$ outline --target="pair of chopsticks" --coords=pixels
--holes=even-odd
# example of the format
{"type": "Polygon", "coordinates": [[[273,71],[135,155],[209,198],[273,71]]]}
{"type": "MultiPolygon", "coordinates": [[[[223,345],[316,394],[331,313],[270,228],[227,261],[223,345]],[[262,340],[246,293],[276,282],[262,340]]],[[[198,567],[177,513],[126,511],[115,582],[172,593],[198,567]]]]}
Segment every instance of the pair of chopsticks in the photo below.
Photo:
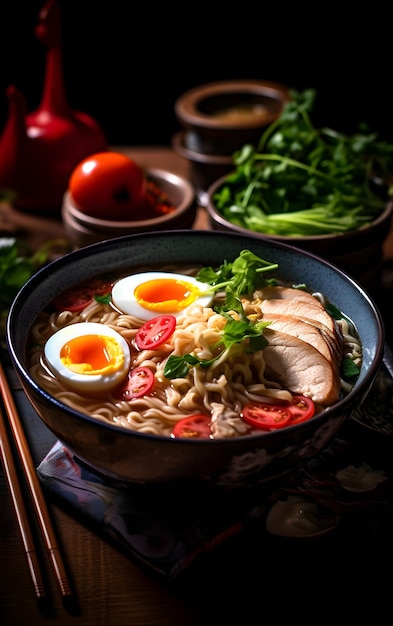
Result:
{"type": "MultiPolygon", "coordinates": [[[[34,464],[3,366],[0,361],[0,390],[15,444],[23,469],[33,502],[35,511],[49,559],[66,608],[74,607],[75,603],[53,527],[34,464]]],[[[20,531],[36,597],[41,606],[45,601],[47,596],[39,561],[34,542],[14,460],[12,448],[9,438],[4,414],[0,407],[0,442],[4,469],[11,494],[16,516],[20,531]]]]}

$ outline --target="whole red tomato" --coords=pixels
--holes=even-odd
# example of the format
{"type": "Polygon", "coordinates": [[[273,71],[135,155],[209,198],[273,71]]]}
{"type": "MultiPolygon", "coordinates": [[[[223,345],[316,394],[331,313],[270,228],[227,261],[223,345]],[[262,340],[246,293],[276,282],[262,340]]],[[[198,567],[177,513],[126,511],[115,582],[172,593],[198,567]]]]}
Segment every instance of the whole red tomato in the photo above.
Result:
{"type": "Polygon", "coordinates": [[[132,159],[126,155],[110,151],[94,153],[80,162],[73,171],[69,180],[68,188],[72,198],[80,211],[97,218],[115,220],[126,220],[138,218],[137,212],[142,209],[146,193],[146,179],[142,168],[132,159]]]}

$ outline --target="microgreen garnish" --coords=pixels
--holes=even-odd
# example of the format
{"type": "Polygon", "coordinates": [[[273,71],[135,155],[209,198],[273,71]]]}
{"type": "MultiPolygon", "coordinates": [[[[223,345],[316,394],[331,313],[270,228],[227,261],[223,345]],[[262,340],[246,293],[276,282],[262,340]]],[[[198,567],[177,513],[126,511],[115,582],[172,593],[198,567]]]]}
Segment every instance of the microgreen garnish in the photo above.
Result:
{"type": "Polygon", "coordinates": [[[106,293],[108,294],[99,295],[101,294],[94,294],[94,299],[97,303],[102,304],[108,304],[111,302],[112,298],[111,293],[106,293]]]}
{"type": "Polygon", "coordinates": [[[263,330],[270,322],[261,322],[253,323],[248,320],[238,320],[233,318],[229,315],[225,314],[227,318],[227,322],[223,330],[222,338],[212,348],[217,349],[223,348],[214,358],[207,360],[201,360],[192,354],[188,354],[180,356],[170,355],[164,367],[164,376],[169,379],[177,378],[186,376],[190,367],[198,365],[203,368],[208,368],[216,361],[228,353],[235,344],[239,344],[245,340],[248,340],[245,350],[249,353],[264,349],[267,345],[267,341],[263,334],[263,330]]]}
{"type": "Polygon", "coordinates": [[[197,365],[206,368],[225,355],[237,344],[244,343],[246,352],[251,353],[264,349],[268,343],[263,334],[264,328],[270,323],[261,321],[254,322],[246,316],[239,296],[252,293],[257,288],[276,283],[275,279],[267,278],[262,274],[277,268],[277,265],[260,258],[248,250],[243,250],[233,263],[224,262],[216,272],[211,266],[201,269],[197,276],[198,280],[211,285],[215,292],[225,290],[225,301],[214,309],[227,319],[220,339],[211,349],[217,351],[216,356],[208,360],[200,360],[193,353],[180,356],[172,355],[167,360],[164,370],[164,376],[169,379],[186,376],[190,367],[197,365]]]}
{"type": "Polygon", "coordinates": [[[239,256],[231,263],[225,261],[216,271],[211,267],[202,268],[197,275],[197,280],[212,285],[216,292],[222,289],[230,290],[237,296],[246,295],[251,293],[256,289],[263,287],[269,284],[276,284],[275,279],[265,277],[264,273],[274,270],[278,268],[278,264],[267,261],[257,256],[249,250],[246,249],[241,251],[239,256]]]}

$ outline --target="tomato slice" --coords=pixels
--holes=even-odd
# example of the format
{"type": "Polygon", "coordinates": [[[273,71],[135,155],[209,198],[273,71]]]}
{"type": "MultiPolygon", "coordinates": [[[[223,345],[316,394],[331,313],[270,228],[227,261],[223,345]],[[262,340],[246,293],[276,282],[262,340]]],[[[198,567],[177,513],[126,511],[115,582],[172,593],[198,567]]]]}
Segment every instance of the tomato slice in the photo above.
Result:
{"type": "Polygon", "coordinates": [[[308,419],[314,415],[315,409],[315,405],[312,399],[306,396],[300,395],[293,395],[293,402],[286,407],[289,411],[291,415],[290,425],[296,424],[304,421],[308,419]]]}
{"type": "Polygon", "coordinates": [[[102,282],[101,281],[94,284],[92,285],[91,290],[92,291],[94,295],[102,296],[108,294],[110,294],[112,289],[112,283],[108,281],[102,282]]]}
{"type": "Polygon", "coordinates": [[[67,310],[73,312],[80,312],[89,304],[94,301],[96,295],[101,297],[111,293],[112,283],[105,281],[93,281],[93,284],[70,289],[56,297],[53,304],[58,311],[63,311],[67,310]]]}
{"type": "Polygon", "coordinates": [[[255,427],[264,430],[270,430],[294,425],[304,421],[313,416],[315,411],[315,404],[311,398],[301,395],[293,395],[293,399],[291,403],[287,402],[276,402],[272,399],[271,403],[267,401],[251,403],[242,408],[241,416],[246,422],[255,427]]]}
{"type": "Polygon", "coordinates": [[[286,404],[272,403],[263,402],[259,403],[254,402],[244,406],[241,413],[241,416],[246,422],[255,427],[264,430],[269,430],[281,428],[287,425],[291,419],[291,414],[286,404]]]}
{"type": "Polygon", "coordinates": [[[140,366],[129,371],[127,379],[115,392],[116,397],[122,400],[129,400],[147,395],[153,387],[154,383],[154,376],[152,372],[148,367],[140,366]]]}
{"type": "Polygon", "coordinates": [[[202,414],[194,414],[180,419],[174,426],[172,432],[172,437],[177,438],[202,439],[211,438],[210,422],[211,420],[210,416],[202,414]]]}
{"type": "Polygon", "coordinates": [[[79,288],[73,289],[59,295],[54,301],[55,308],[59,311],[63,311],[67,310],[73,312],[78,312],[82,310],[89,304],[93,301],[94,297],[94,292],[88,288],[83,287],[79,288]]]}
{"type": "Polygon", "coordinates": [[[176,319],[173,315],[168,314],[164,315],[159,315],[148,321],[140,327],[135,337],[135,341],[138,348],[141,350],[155,349],[165,342],[174,332],[176,325],[176,319]]]}

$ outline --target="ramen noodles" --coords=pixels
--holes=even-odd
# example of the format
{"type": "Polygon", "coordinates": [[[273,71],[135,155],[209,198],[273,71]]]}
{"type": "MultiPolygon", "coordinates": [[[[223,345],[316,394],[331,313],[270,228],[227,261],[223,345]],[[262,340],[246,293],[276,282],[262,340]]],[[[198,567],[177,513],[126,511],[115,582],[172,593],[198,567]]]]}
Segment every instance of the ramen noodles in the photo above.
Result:
{"type": "MultiPolygon", "coordinates": [[[[104,421],[135,431],[152,435],[176,436],[176,428],[187,418],[192,418],[192,428],[183,430],[183,436],[200,436],[199,424],[203,423],[204,435],[213,439],[252,435],[261,432],[259,425],[245,418],[246,406],[249,414],[264,406],[270,419],[287,419],[287,408],[297,399],[312,397],[313,413],[321,412],[329,404],[301,389],[291,389],[284,387],[279,375],[275,376],[267,358],[268,352],[275,349],[281,358],[289,346],[282,345],[282,337],[289,337],[289,333],[269,329],[269,315],[263,314],[263,301],[257,291],[251,299],[242,298],[243,310],[248,314],[244,320],[239,312],[223,312],[220,308],[225,299],[225,292],[207,290],[207,285],[195,279],[200,268],[180,268],[169,267],[158,272],[141,268],[110,280],[98,277],[58,297],[50,307],[40,313],[30,331],[29,352],[30,374],[39,385],[59,401],[95,419],[104,421]],[[236,332],[244,323],[244,337],[232,341],[223,337],[232,321],[236,332]],[[268,336],[268,351],[263,347],[251,351],[252,341],[262,339],[264,327],[268,336]],[[164,300],[155,294],[163,280],[167,295],[164,300]],[[255,327],[262,328],[261,336],[253,337],[255,327]],[[141,288],[130,276],[143,278],[141,288]],[[177,365],[168,375],[168,363],[177,365]]],[[[335,333],[325,330],[326,356],[317,356],[322,366],[327,362],[331,349],[331,368],[334,390],[337,381],[338,393],[333,402],[350,390],[352,382],[344,380],[335,351],[333,335],[337,335],[340,349],[338,360],[347,359],[359,367],[361,361],[361,346],[352,323],[344,317],[335,321],[329,314],[335,333]]],[[[292,335],[288,342],[294,351],[299,344],[307,359],[308,350],[317,350],[314,346],[307,347],[304,340],[292,335]]],[[[320,310],[326,304],[321,294],[312,294],[320,310]]],[[[287,369],[295,368],[296,359],[287,369]]],[[[309,324],[308,331],[315,332],[309,324]]]]}

